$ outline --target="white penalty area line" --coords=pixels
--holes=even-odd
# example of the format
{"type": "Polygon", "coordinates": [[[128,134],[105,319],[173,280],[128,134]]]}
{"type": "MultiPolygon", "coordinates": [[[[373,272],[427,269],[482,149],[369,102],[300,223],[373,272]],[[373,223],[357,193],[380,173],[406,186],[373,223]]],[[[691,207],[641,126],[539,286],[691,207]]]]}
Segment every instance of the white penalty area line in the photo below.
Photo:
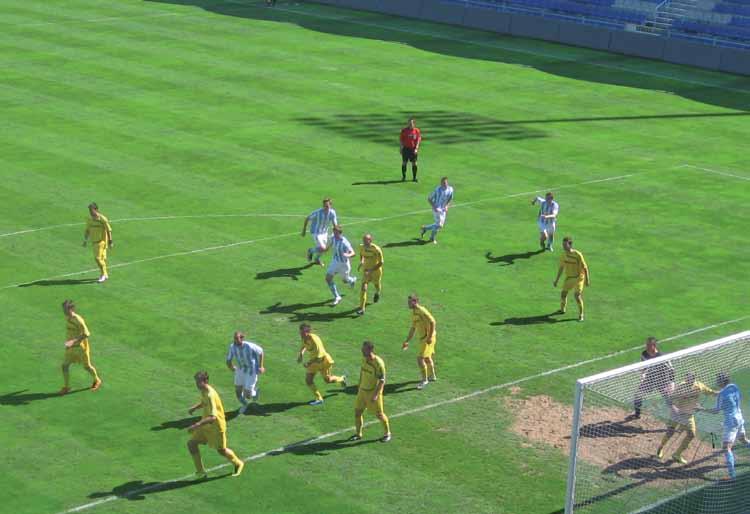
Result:
{"type": "MultiPolygon", "coordinates": [[[[292,232],[260,238],[178,252],[116,264],[111,264],[107,268],[114,269],[142,263],[171,258],[198,254],[207,252],[248,245],[271,240],[295,236],[299,236],[300,232],[292,232]]],[[[650,172],[637,173],[590,180],[578,183],[546,188],[489,198],[481,199],[469,202],[455,204],[453,208],[462,207],[492,201],[498,201],[531,194],[535,194],[552,190],[558,190],[625,179],[650,172]]],[[[404,217],[432,212],[432,209],[421,209],[390,216],[371,218],[347,218],[357,220],[343,225],[346,227],[371,222],[381,222],[404,217]]],[[[70,277],[94,272],[99,270],[95,268],[80,271],[72,272],[24,282],[2,286],[0,290],[9,289],[39,282],[70,277]]]]}
{"type": "Polygon", "coordinates": [[[689,164],[684,164],[676,167],[681,169],[685,168],[703,171],[709,173],[743,180],[750,181],[750,176],[745,176],[718,170],[693,165],[689,164]]]}
{"type": "MultiPolygon", "coordinates": [[[[622,355],[642,348],[642,344],[639,345],[543,372],[489,387],[456,397],[436,402],[390,415],[389,419],[394,419],[415,414],[440,407],[456,403],[495,391],[508,388],[540,378],[556,374],[590,364],[622,355]]],[[[111,495],[96,501],[74,507],[64,511],[59,514],[69,514],[94,508],[118,499],[127,498],[163,489],[174,483],[193,479],[195,475],[191,474],[130,491],[121,495],[111,495]]],[[[351,426],[342,429],[330,432],[301,441],[252,455],[243,459],[244,462],[256,461],[269,456],[280,454],[353,431],[355,427],[351,426]]],[[[750,314],[742,317],[713,324],[661,339],[661,343],[673,341],[727,325],[750,319],[750,314]]],[[[230,463],[225,463],[207,469],[211,472],[228,467],[230,463]]],[[[365,423],[365,427],[379,423],[379,421],[372,420],[365,423]]]]}

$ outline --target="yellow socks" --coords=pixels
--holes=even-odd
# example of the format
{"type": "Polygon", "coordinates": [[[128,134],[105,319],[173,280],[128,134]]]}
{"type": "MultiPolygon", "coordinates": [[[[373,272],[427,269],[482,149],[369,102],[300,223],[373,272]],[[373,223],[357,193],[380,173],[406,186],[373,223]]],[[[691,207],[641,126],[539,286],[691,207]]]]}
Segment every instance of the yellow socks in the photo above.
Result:
{"type": "Polygon", "coordinates": [[[422,380],[425,381],[427,380],[428,373],[428,369],[426,364],[423,362],[424,363],[420,364],[420,369],[422,380]]]}
{"type": "Polygon", "coordinates": [[[365,309],[367,301],[367,292],[365,289],[361,289],[360,292],[360,309],[363,310],[365,309]]]}
{"type": "Polygon", "coordinates": [[[576,301],[578,305],[580,316],[583,316],[584,314],[584,304],[583,297],[581,296],[577,296],[576,299],[576,301]]]}
{"type": "Polygon", "coordinates": [[[386,434],[390,434],[390,426],[388,417],[384,414],[382,416],[381,422],[384,428],[384,433],[386,434]]]}
{"type": "Polygon", "coordinates": [[[323,400],[323,398],[321,394],[315,385],[316,384],[308,384],[308,388],[312,391],[314,396],[316,400],[323,400]]]}
{"type": "Polygon", "coordinates": [[[192,459],[193,459],[197,474],[205,474],[206,472],[203,466],[201,456],[199,452],[195,452],[197,453],[191,453],[191,455],[192,459]]]}
{"type": "Polygon", "coordinates": [[[430,360],[428,363],[429,370],[430,374],[430,377],[435,378],[436,378],[436,373],[435,368],[434,361],[430,360]]]}
{"type": "Polygon", "coordinates": [[[355,417],[355,423],[356,435],[360,436],[361,437],[362,436],[363,422],[363,415],[360,415],[355,417]]]}
{"type": "Polygon", "coordinates": [[[565,311],[567,306],[567,291],[562,293],[561,292],[561,296],[560,309],[561,311],[565,311]]]}

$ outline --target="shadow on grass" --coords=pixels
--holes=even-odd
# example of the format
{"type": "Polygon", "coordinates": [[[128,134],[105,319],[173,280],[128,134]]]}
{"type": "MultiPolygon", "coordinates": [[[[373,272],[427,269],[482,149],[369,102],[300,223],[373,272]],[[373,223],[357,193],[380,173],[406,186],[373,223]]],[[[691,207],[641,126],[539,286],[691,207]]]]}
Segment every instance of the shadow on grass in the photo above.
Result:
{"type": "Polygon", "coordinates": [[[91,284],[99,282],[97,278],[88,278],[86,279],[75,279],[53,280],[39,280],[31,282],[17,285],[19,287],[46,286],[75,285],[91,284]]]}
{"type": "MultiPolygon", "coordinates": [[[[185,418],[163,422],[159,425],[151,427],[150,431],[158,431],[170,429],[177,429],[179,430],[186,429],[201,419],[201,416],[193,416],[185,418]]],[[[239,415],[239,410],[236,409],[232,411],[225,412],[225,418],[228,423],[239,415]]]]}
{"type": "Polygon", "coordinates": [[[89,390],[88,386],[83,388],[75,389],[70,391],[65,395],[61,395],[57,392],[47,393],[26,393],[27,389],[17,391],[5,394],[0,397],[0,405],[5,405],[18,406],[27,405],[34,401],[56,398],[63,398],[66,396],[88,390],[89,390]]]}
{"type": "Polygon", "coordinates": [[[400,247],[421,246],[427,244],[428,242],[420,238],[416,238],[398,242],[388,243],[384,245],[383,244],[383,248],[396,248],[400,247]]]}
{"type": "Polygon", "coordinates": [[[563,319],[552,317],[558,315],[557,311],[550,313],[541,315],[522,317],[513,317],[507,318],[503,321],[493,322],[490,323],[491,326],[516,325],[520,326],[525,325],[568,322],[577,321],[577,318],[567,318],[563,319]]]}
{"type": "Polygon", "coordinates": [[[504,266],[506,266],[514,264],[516,260],[523,259],[528,259],[534,256],[542,253],[546,250],[540,249],[534,251],[530,251],[523,253],[508,254],[501,256],[493,256],[492,252],[488,251],[485,255],[486,259],[489,264],[504,263],[504,266]]]}
{"type": "Polygon", "coordinates": [[[292,268],[282,268],[272,271],[256,273],[255,280],[264,280],[274,278],[289,278],[296,281],[302,275],[302,271],[310,268],[316,264],[313,263],[309,263],[303,266],[292,268]]]}
{"type": "Polygon", "coordinates": [[[89,499],[103,498],[112,496],[133,501],[145,500],[147,495],[195,486],[222,479],[231,476],[231,472],[222,475],[196,480],[182,480],[158,482],[145,482],[141,480],[135,480],[124,483],[113,488],[109,491],[94,492],[88,495],[89,499]]]}
{"type": "MultiPolygon", "coordinates": [[[[358,186],[359,185],[385,185],[401,183],[407,183],[406,181],[400,180],[381,180],[377,181],[370,181],[358,182],[354,182],[350,185],[358,186]]],[[[411,183],[411,181],[408,182],[411,183]]]]}
{"type": "MultiPolygon", "coordinates": [[[[420,381],[414,380],[412,381],[408,381],[397,383],[386,383],[384,387],[384,394],[387,395],[397,394],[417,390],[416,385],[420,381]]],[[[356,395],[358,392],[358,385],[350,385],[340,390],[349,395],[356,395]]]]}
{"type": "Polygon", "coordinates": [[[345,449],[378,442],[378,439],[364,439],[357,441],[349,441],[348,438],[334,441],[318,441],[314,439],[309,442],[303,441],[289,445],[279,450],[269,453],[270,456],[279,456],[289,453],[302,456],[312,455],[319,456],[327,456],[333,451],[345,449]]]}
{"type": "Polygon", "coordinates": [[[265,417],[290,410],[299,407],[306,406],[308,402],[282,402],[278,403],[251,403],[245,414],[247,416],[258,416],[265,417]]]}
{"type": "Polygon", "coordinates": [[[349,318],[355,319],[359,317],[356,313],[357,307],[346,311],[338,310],[325,313],[315,312],[302,312],[308,309],[326,306],[333,308],[332,299],[320,302],[305,304],[299,303],[295,304],[283,305],[280,301],[259,312],[259,314],[284,314],[289,315],[289,322],[330,322],[338,319],[349,318]]]}

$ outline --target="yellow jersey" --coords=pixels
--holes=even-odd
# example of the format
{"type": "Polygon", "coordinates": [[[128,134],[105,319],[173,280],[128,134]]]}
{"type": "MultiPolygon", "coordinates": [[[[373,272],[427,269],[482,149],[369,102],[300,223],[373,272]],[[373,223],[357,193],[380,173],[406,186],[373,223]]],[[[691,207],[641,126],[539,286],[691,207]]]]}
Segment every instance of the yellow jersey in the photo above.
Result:
{"type": "Polygon", "coordinates": [[[220,432],[226,432],[226,422],[224,410],[222,402],[217,392],[208,383],[205,390],[201,392],[201,405],[203,408],[202,419],[212,416],[216,417],[216,422],[220,432]]]}
{"type": "Polygon", "coordinates": [[[371,361],[364,357],[360,373],[359,390],[368,391],[374,391],[379,381],[385,381],[386,371],[385,364],[381,357],[377,356],[373,352],[371,361]]]}
{"type": "Polygon", "coordinates": [[[369,247],[362,244],[359,245],[359,251],[360,257],[364,259],[363,267],[366,269],[371,269],[378,265],[383,263],[384,261],[382,249],[378,246],[371,243],[369,247]]]}
{"type": "Polygon", "coordinates": [[[671,396],[672,405],[682,414],[693,414],[699,405],[699,400],[701,393],[715,395],[719,393],[699,381],[695,381],[692,385],[685,382],[678,384],[671,396]]]}
{"type": "Polygon", "coordinates": [[[85,338],[81,341],[80,345],[85,347],[88,343],[88,337],[90,336],[90,332],[83,318],[76,313],[72,313],[72,316],[66,318],[66,326],[67,340],[75,339],[83,336],[85,338]]]}
{"type": "Polygon", "coordinates": [[[102,241],[110,242],[111,226],[107,218],[100,213],[98,219],[94,219],[88,216],[86,223],[86,233],[91,241],[96,243],[102,241]]]}
{"type": "Polygon", "coordinates": [[[577,250],[574,249],[569,252],[564,252],[560,260],[560,267],[564,268],[565,276],[568,278],[584,277],[584,270],[587,270],[587,265],[582,254],[577,250]]]}
{"type": "MultiPolygon", "coordinates": [[[[416,305],[412,310],[412,326],[418,335],[420,341],[425,341],[430,335],[430,324],[435,325],[435,319],[425,307],[421,305],[416,305]]],[[[434,338],[436,329],[432,332],[432,337],[434,338]]]]}
{"type": "Polygon", "coordinates": [[[317,361],[329,356],[319,336],[311,333],[311,334],[303,339],[303,345],[307,352],[310,358],[309,362],[317,361]]]}

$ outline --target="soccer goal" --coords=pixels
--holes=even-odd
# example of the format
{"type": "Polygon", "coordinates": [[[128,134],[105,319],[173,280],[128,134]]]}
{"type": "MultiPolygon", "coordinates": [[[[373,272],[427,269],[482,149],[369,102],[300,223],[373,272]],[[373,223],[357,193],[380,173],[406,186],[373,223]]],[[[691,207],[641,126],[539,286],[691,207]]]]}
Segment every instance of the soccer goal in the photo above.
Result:
{"type": "Polygon", "coordinates": [[[750,452],[738,438],[735,444],[736,480],[729,480],[722,444],[724,427],[722,414],[707,411],[716,406],[717,376],[723,372],[742,390],[744,415],[750,415],[747,399],[750,395],[750,330],[642,362],[577,380],[573,417],[565,513],[728,514],[750,513],[750,452]],[[635,405],[640,405],[640,416],[635,416],[635,405]]]}

